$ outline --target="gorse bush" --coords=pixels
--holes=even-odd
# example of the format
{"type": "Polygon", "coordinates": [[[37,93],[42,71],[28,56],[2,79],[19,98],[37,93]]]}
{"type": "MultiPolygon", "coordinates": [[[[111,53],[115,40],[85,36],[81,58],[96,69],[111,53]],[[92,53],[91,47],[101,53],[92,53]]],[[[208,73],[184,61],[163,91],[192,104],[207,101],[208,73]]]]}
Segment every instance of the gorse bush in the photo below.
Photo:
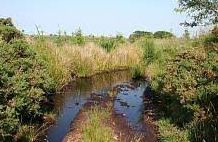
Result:
{"type": "Polygon", "coordinates": [[[21,32],[16,29],[16,27],[14,27],[13,22],[12,24],[11,18],[3,19],[5,18],[0,18],[0,39],[1,39],[6,42],[10,42],[12,39],[16,38],[20,38],[22,36],[21,32]]]}
{"type": "Polygon", "coordinates": [[[184,128],[188,128],[190,141],[194,141],[199,142],[203,140],[208,141],[216,141],[218,136],[217,114],[218,106],[217,102],[218,98],[218,57],[218,53],[216,49],[212,48],[204,47],[195,47],[197,48],[186,49],[177,53],[177,56],[168,60],[164,74],[160,74],[155,78],[153,79],[152,84],[154,84],[153,89],[158,95],[161,103],[162,101],[161,109],[163,116],[169,118],[174,125],[184,128]]]}
{"type": "Polygon", "coordinates": [[[26,42],[21,39],[16,39],[12,35],[13,39],[9,44],[7,40],[4,42],[0,43],[0,106],[0,141],[12,141],[17,132],[19,125],[24,123],[28,124],[33,123],[37,123],[42,117],[46,110],[47,106],[43,105],[48,101],[48,94],[53,93],[54,85],[53,81],[50,77],[46,70],[47,70],[46,63],[41,60],[32,47],[27,44],[26,42]]]}

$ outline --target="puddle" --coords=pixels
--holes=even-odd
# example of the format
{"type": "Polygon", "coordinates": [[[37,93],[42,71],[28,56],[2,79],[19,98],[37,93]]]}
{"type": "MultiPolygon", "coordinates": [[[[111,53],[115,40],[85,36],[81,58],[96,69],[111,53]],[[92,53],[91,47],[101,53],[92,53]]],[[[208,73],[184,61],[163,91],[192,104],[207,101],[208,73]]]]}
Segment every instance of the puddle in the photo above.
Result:
{"type": "Polygon", "coordinates": [[[57,93],[54,97],[55,108],[54,108],[57,115],[57,120],[55,125],[49,128],[48,132],[47,133],[47,141],[50,142],[61,142],[64,137],[67,133],[69,131],[71,122],[72,122],[78,113],[79,111],[87,101],[92,93],[103,94],[105,94],[115,86],[124,82],[129,82],[131,79],[131,73],[128,71],[119,71],[115,72],[107,73],[96,75],[90,78],[87,78],[79,79],[65,86],[61,92],[57,93]]]}
{"type": "Polygon", "coordinates": [[[138,131],[142,131],[142,132],[146,131],[143,129],[145,129],[143,121],[143,113],[144,107],[143,98],[145,89],[147,86],[146,82],[139,81],[133,82],[124,83],[115,87],[118,93],[116,99],[114,103],[114,108],[116,112],[116,113],[121,114],[126,117],[127,121],[132,128],[138,131]]]}
{"type": "Polygon", "coordinates": [[[145,131],[142,120],[142,115],[144,107],[143,98],[144,91],[147,86],[146,82],[138,81],[132,81],[131,77],[131,73],[128,71],[117,71],[119,72],[106,73],[97,75],[90,78],[82,78],[75,81],[65,86],[61,92],[57,93],[54,97],[55,108],[54,108],[57,115],[57,120],[54,126],[50,127],[47,133],[47,142],[61,142],[69,130],[72,122],[80,110],[90,97],[91,94],[99,94],[103,97],[108,94],[108,92],[112,90],[115,91],[117,96],[114,103],[114,108],[117,113],[122,115],[126,117],[127,121],[131,127],[138,131],[145,131]]]}

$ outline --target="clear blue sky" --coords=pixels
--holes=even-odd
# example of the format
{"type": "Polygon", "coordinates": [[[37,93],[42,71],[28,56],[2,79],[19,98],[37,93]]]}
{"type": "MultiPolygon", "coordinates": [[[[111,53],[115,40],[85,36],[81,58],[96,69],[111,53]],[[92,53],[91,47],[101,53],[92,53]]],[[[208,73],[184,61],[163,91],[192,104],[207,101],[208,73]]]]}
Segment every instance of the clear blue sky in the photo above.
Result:
{"type": "Polygon", "coordinates": [[[0,17],[12,17],[15,23],[20,29],[24,29],[26,33],[35,33],[36,31],[35,25],[39,25],[46,33],[56,33],[59,29],[67,31],[67,33],[71,33],[80,27],[85,34],[110,35],[114,35],[118,33],[121,33],[127,36],[131,33],[136,30],[144,30],[153,32],[159,30],[165,30],[174,32],[176,35],[180,35],[184,32],[184,28],[179,26],[179,23],[184,21],[185,16],[175,12],[174,10],[177,6],[176,0],[0,0],[1,5],[0,12],[0,17]]]}

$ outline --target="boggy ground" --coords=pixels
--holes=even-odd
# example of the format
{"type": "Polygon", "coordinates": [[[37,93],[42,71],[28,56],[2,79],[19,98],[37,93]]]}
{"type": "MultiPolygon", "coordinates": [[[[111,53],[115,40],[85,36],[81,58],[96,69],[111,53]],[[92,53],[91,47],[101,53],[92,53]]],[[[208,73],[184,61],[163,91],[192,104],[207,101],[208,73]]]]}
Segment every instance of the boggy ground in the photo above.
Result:
{"type": "Polygon", "coordinates": [[[130,126],[126,120],[124,115],[116,113],[113,108],[113,104],[115,97],[110,95],[106,95],[106,97],[102,97],[102,95],[97,94],[93,93],[88,101],[81,110],[71,125],[71,129],[65,137],[63,142],[79,142],[83,141],[88,142],[100,141],[117,142],[154,142],[158,141],[158,131],[156,126],[154,122],[155,120],[154,107],[149,99],[150,95],[148,91],[145,91],[145,105],[144,122],[143,131],[138,131],[134,129],[130,126]],[[89,125],[94,125],[98,126],[93,130],[97,132],[91,132],[91,130],[88,130],[90,135],[103,135],[103,139],[99,138],[86,137],[87,133],[86,127],[89,127],[89,125]],[[90,115],[93,115],[95,112],[99,117],[97,121],[101,121],[99,125],[93,124],[88,124],[91,122],[92,123],[93,121],[90,115]],[[102,128],[96,128],[100,126],[102,128]],[[103,132],[107,131],[106,134],[103,132]]]}

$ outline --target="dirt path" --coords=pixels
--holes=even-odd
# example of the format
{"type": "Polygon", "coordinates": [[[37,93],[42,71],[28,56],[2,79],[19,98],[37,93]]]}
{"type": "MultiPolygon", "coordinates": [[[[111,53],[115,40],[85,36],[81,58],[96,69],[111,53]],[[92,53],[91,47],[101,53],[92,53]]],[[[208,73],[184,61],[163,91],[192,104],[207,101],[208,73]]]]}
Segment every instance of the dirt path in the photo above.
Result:
{"type": "MultiPolygon", "coordinates": [[[[91,98],[80,111],[79,113],[72,124],[71,123],[71,128],[69,132],[65,137],[63,141],[64,142],[81,142],[82,140],[83,131],[82,129],[87,122],[89,118],[87,115],[86,111],[92,109],[92,107],[97,105],[98,108],[108,108],[109,118],[105,119],[107,120],[102,120],[103,124],[103,127],[107,127],[111,129],[112,131],[113,142],[156,142],[157,140],[157,129],[154,123],[153,122],[153,116],[149,114],[151,112],[147,111],[146,110],[144,117],[144,122],[145,122],[143,127],[145,128],[143,132],[140,132],[133,129],[128,123],[123,115],[119,114],[116,113],[113,109],[113,105],[109,105],[109,104],[113,104],[114,100],[114,97],[100,97],[99,95],[93,94],[91,98]]],[[[148,110],[152,110],[152,105],[150,108],[150,104],[147,103],[148,110]]]]}

